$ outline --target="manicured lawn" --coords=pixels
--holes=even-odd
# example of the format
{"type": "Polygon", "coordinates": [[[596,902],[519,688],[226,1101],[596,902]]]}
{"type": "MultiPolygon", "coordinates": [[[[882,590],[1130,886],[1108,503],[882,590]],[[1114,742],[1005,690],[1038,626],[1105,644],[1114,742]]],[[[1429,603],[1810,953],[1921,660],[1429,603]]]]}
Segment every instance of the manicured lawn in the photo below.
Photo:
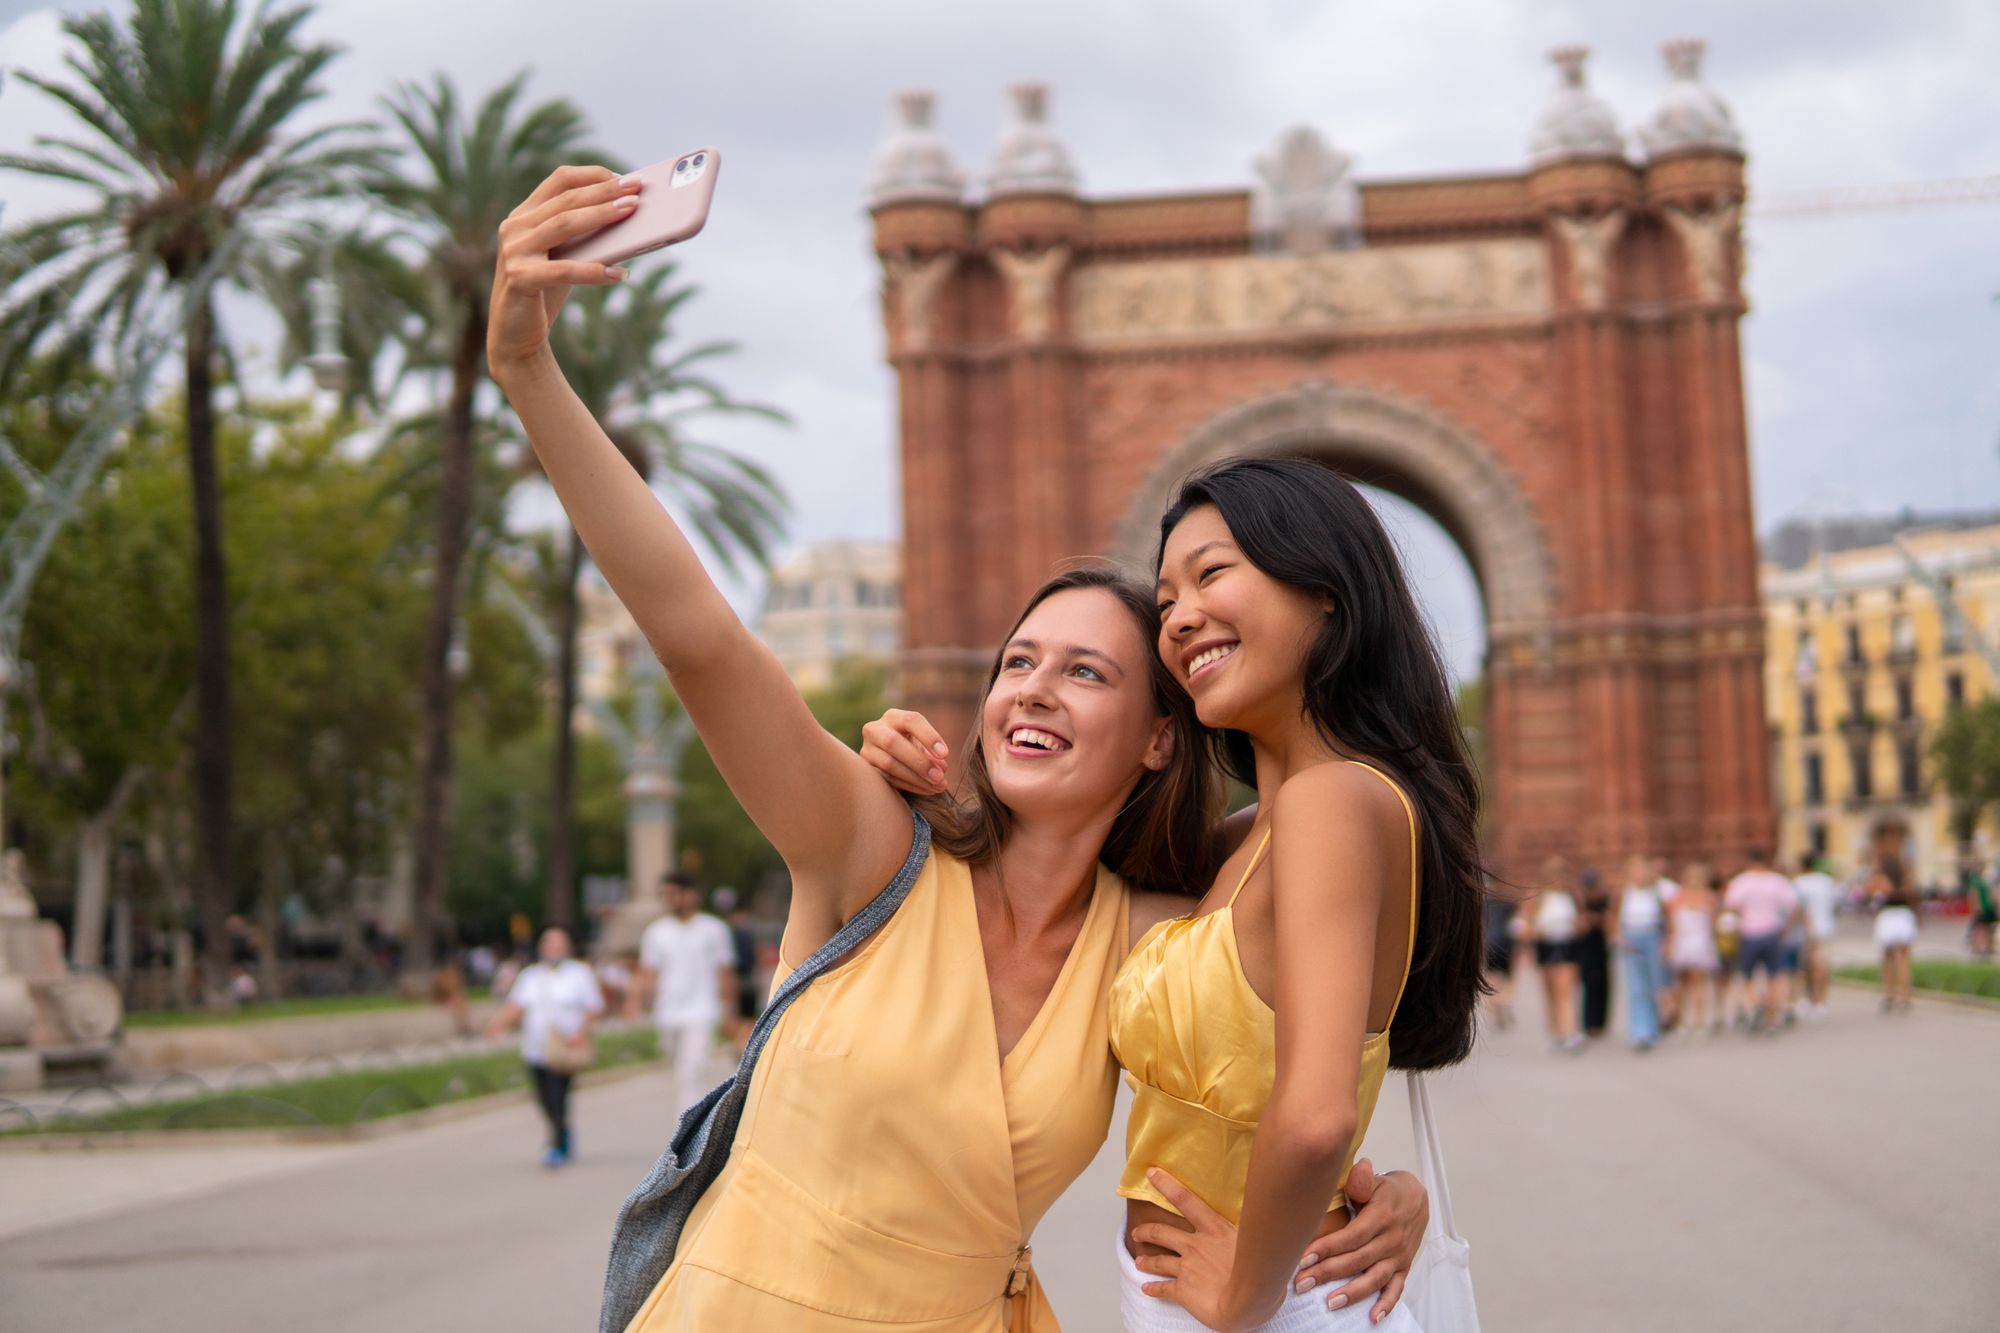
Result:
{"type": "MultiPolygon", "coordinates": [[[[527,1079],[517,1052],[503,1051],[418,1065],[342,1072],[147,1105],[92,1110],[86,1115],[52,1117],[36,1125],[8,1129],[8,1133],[60,1133],[149,1130],[271,1128],[343,1126],[521,1088],[527,1079]]],[[[649,1026],[599,1035],[598,1069],[658,1058],[657,1034],[649,1026]]]]}
{"type": "MultiPolygon", "coordinates": [[[[238,1023],[280,1018],[339,1015],[428,1006],[431,1001],[388,994],[373,995],[349,995],[251,1002],[228,1013],[213,1013],[203,1010],[170,1010],[127,1013],[123,1024],[128,1030],[165,1028],[223,1023],[238,1023]]],[[[468,999],[484,999],[488,992],[481,987],[468,992],[468,999]]]]}
{"type": "MultiPolygon", "coordinates": [[[[1912,962],[1911,977],[1913,990],[1935,991],[2000,1000],[2000,966],[1988,963],[1919,959],[1912,962]]],[[[1842,978],[1879,984],[1879,968],[1873,965],[1836,968],[1836,974],[1842,978]]]]}

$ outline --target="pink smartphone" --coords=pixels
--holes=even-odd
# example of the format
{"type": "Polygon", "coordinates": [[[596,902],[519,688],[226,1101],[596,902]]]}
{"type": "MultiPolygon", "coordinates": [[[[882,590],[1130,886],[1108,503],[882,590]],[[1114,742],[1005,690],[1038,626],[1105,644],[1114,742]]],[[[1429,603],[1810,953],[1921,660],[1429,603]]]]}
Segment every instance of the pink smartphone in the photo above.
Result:
{"type": "Polygon", "coordinates": [[[631,173],[644,183],[632,215],[569,241],[551,252],[550,258],[615,265],[690,238],[701,231],[707,219],[719,170],[719,152],[711,147],[697,149],[631,173]]]}

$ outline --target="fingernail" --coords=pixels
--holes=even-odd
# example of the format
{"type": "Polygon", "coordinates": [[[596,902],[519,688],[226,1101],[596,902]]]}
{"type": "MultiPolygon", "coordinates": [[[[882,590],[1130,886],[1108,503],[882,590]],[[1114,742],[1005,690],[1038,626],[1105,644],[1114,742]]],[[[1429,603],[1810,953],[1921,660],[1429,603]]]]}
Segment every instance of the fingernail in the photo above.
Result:
{"type": "Polygon", "coordinates": [[[1306,1276],[1299,1281],[1295,1287],[1296,1292],[1302,1294],[1312,1289],[1316,1284],[1316,1278],[1310,1276],[1306,1276]]]}
{"type": "Polygon", "coordinates": [[[627,270],[620,268],[606,268],[606,276],[615,282],[624,280],[627,275],[627,270]]]}
{"type": "Polygon", "coordinates": [[[641,188],[641,182],[637,176],[628,175],[619,177],[617,184],[621,190],[625,190],[641,188]]]}
{"type": "Polygon", "coordinates": [[[638,201],[634,195],[624,195],[613,201],[613,208],[621,210],[629,210],[636,207],[638,201]]]}
{"type": "Polygon", "coordinates": [[[940,756],[948,755],[948,748],[945,743],[940,741],[933,744],[932,748],[934,752],[940,756]]]}
{"type": "Polygon", "coordinates": [[[1319,1261],[1320,1257],[1317,1253],[1308,1253],[1304,1258],[1301,1264],[1301,1270],[1307,1269],[1313,1266],[1319,1261]]]}
{"type": "Polygon", "coordinates": [[[1327,1300],[1327,1310],[1337,1310],[1347,1305],[1348,1299],[1344,1293],[1336,1293],[1327,1300]]]}

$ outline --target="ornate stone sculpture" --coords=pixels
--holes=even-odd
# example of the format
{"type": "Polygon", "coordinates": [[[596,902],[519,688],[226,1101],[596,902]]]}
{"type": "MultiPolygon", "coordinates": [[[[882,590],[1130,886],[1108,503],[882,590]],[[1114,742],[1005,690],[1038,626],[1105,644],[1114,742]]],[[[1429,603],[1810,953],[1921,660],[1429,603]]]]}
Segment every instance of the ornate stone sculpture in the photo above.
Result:
{"type": "Polygon", "coordinates": [[[935,298],[957,262],[956,255],[948,251],[926,256],[900,254],[888,256],[884,262],[889,282],[889,293],[894,303],[898,335],[896,351],[915,352],[929,348],[933,336],[932,321],[935,298]]]}
{"type": "Polygon", "coordinates": [[[1700,69],[1706,43],[1699,39],[1682,39],[1666,43],[1662,52],[1671,77],[1661,105],[1652,118],[1638,130],[1638,138],[1651,157],[1693,150],[1743,151],[1743,139],[1725,102],[1701,80],[1700,69]]]}
{"type": "Polygon", "coordinates": [[[1739,237],[1740,204],[1728,201],[1705,213],[1672,206],[1665,209],[1665,216],[1682,243],[1699,299],[1705,302],[1723,301],[1729,295],[1731,266],[1740,248],[1739,237]]]}
{"type": "Polygon", "coordinates": [[[960,203],[964,197],[964,179],[954,165],[948,146],[932,127],[934,95],[926,91],[907,91],[897,96],[898,124],[878,150],[868,192],[871,209],[895,203],[927,202],[960,203]]]}
{"type": "Polygon", "coordinates": [[[995,198],[1010,194],[1039,193],[1076,194],[1079,177],[1066,150],[1047,123],[1047,86],[1037,83],[1023,83],[1007,90],[1013,104],[1013,117],[998,146],[989,180],[989,192],[995,198]]]}
{"type": "Polygon", "coordinates": [[[1616,210],[1595,218],[1567,215],[1554,217],[1554,226],[1563,240],[1569,259],[1571,276],[1578,302],[1586,309],[1603,309],[1608,299],[1609,260],[1626,222],[1626,214],[1616,210]]]}
{"type": "Polygon", "coordinates": [[[1555,48],[1548,57],[1559,71],[1559,82],[1536,122],[1530,142],[1530,157],[1537,167],[1572,158],[1624,157],[1625,144],[1611,107],[1586,87],[1585,64],[1590,51],[1587,46],[1574,45],[1555,48]]]}
{"type": "Polygon", "coordinates": [[[1036,251],[994,250],[993,258],[1008,283],[1015,336],[1025,340],[1043,340],[1053,335],[1057,308],[1056,289],[1069,258],[1068,246],[1056,245],[1036,251]]]}
{"type": "Polygon", "coordinates": [[[1267,252],[1306,253],[1333,248],[1353,248],[1362,241],[1362,211],[1359,190],[1349,174],[1353,159],[1330,146],[1317,132],[1308,127],[1296,127],[1286,132],[1269,155],[1256,159],[1255,166],[1261,180],[1251,199],[1254,248],[1267,252]]]}

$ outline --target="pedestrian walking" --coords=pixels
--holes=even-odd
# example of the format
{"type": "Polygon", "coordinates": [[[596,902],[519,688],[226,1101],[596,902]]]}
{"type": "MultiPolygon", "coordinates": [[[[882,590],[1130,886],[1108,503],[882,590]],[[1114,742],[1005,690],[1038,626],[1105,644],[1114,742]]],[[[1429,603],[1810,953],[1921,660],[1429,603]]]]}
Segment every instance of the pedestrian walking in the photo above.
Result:
{"type": "Polygon", "coordinates": [[[1731,879],[1724,895],[1725,906],[1737,916],[1740,935],[1738,969],[1747,1002],[1753,1005],[1752,1029],[1775,1033],[1779,1016],[1783,943],[1785,932],[1802,913],[1797,895],[1788,879],[1773,869],[1768,854],[1759,848],[1749,853],[1749,867],[1731,879]],[[1762,985],[1756,984],[1756,976],[1762,972],[1762,985]]]}
{"type": "Polygon", "coordinates": [[[1830,987],[1830,947],[1837,928],[1836,907],[1840,891],[1823,858],[1813,858],[1805,861],[1804,870],[1793,882],[1802,909],[1805,939],[1803,964],[1804,1012],[1809,1017],[1823,1016],[1827,1010],[1830,987]]]}
{"type": "Polygon", "coordinates": [[[649,925],[641,936],[638,979],[626,1011],[634,1018],[649,997],[663,1056],[673,1064],[678,1110],[693,1104],[708,1090],[709,1063],[723,1016],[735,1006],[736,958],[728,927],[714,915],[701,911],[701,895],[692,877],[683,872],[671,872],[663,877],[670,913],[649,925]]]}
{"type": "Polygon", "coordinates": [[[1626,881],[1620,892],[1617,910],[1609,919],[1626,988],[1629,1039],[1635,1051],[1649,1051],[1660,1039],[1660,995],[1666,984],[1662,946],[1667,908],[1659,887],[1659,878],[1649,857],[1635,856],[1628,859],[1626,881]]]}
{"type": "Polygon", "coordinates": [[[762,991],[757,982],[757,943],[751,927],[748,910],[731,888],[721,887],[714,893],[712,905],[717,916],[724,921],[731,940],[734,977],[733,1011],[724,1019],[732,1043],[740,1059],[755,1022],[762,1010],[762,991]]]}
{"type": "Polygon", "coordinates": [[[1969,929],[1969,950],[1974,957],[1991,961],[1995,952],[1995,927],[2000,924],[2000,911],[1996,911],[1995,895],[1991,877],[1981,873],[1978,864],[1969,862],[1961,870],[1961,886],[1968,900],[1972,918],[1969,929]]]}
{"type": "Polygon", "coordinates": [[[1874,922],[1875,939],[1881,952],[1882,1009],[1886,1012],[1910,1008],[1912,1001],[1911,955],[1919,930],[1915,896],[1910,886],[1908,869],[1900,857],[1887,853],[1880,860],[1868,886],[1871,899],[1881,901],[1874,922]]]}
{"type": "Polygon", "coordinates": [[[1681,1030],[1689,1032],[1705,1029],[1712,1033],[1722,1028],[1725,983],[1723,979],[1716,932],[1717,900],[1711,873],[1704,864],[1691,864],[1683,871],[1669,914],[1668,959],[1677,982],[1681,1030]]]}
{"type": "Polygon", "coordinates": [[[1488,989],[1486,1000],[1488,1013],[1497,1028],[1504,1031],[1512,1026],[1513,1020],[1515,958],[1526,923],[1520,915],[1520,903],[1494,893],[1485,903],[1485,946],[1484,973],[1488,989]]]}
{"type": "Polygon", "coordinates": [[[1596,868],[1587,866],[1579,876],[1578,895],[1579,908],[1578,931],[1573,947],[1578,974],[1581,1003],[1581,1029],[1586,1038],[1602,1037],[1608,1026],[1611,1004],[1609,933],[1612,916],[1615,910],[1609,886],[1596,868]]]}
{"type": "Polygon", "coordinates": [[[567,1112],[572,1079],[592,1062],[590,1030],[605,1008],[594,972],[588,965],[572,957],[571,940],[566,930],[553,926],[543,932],[538,943],[538,961],[522,969],[507,994],[506,1002],[489,1026],[488,1035],[497,1037],[518,1024],[521,1030],[521,1054],[550,1133],[542,1162],[551,1169],[567,1164],[575,1150],[567,1112]]]}
{"type": "Polygon", "coordinates": [[[1579,1010],[1575,947],[1580,909],[1568,879],[1567,866],[1558,858],[1551,858],[1543,865],[1540,889],[1523,904],[1522,912],[1531,923],[1536,963],[1544,987],[1545,1020],[1553,1049],[1574,1052],[1584,1041],[1578,1030],[1579,1010]]]}

